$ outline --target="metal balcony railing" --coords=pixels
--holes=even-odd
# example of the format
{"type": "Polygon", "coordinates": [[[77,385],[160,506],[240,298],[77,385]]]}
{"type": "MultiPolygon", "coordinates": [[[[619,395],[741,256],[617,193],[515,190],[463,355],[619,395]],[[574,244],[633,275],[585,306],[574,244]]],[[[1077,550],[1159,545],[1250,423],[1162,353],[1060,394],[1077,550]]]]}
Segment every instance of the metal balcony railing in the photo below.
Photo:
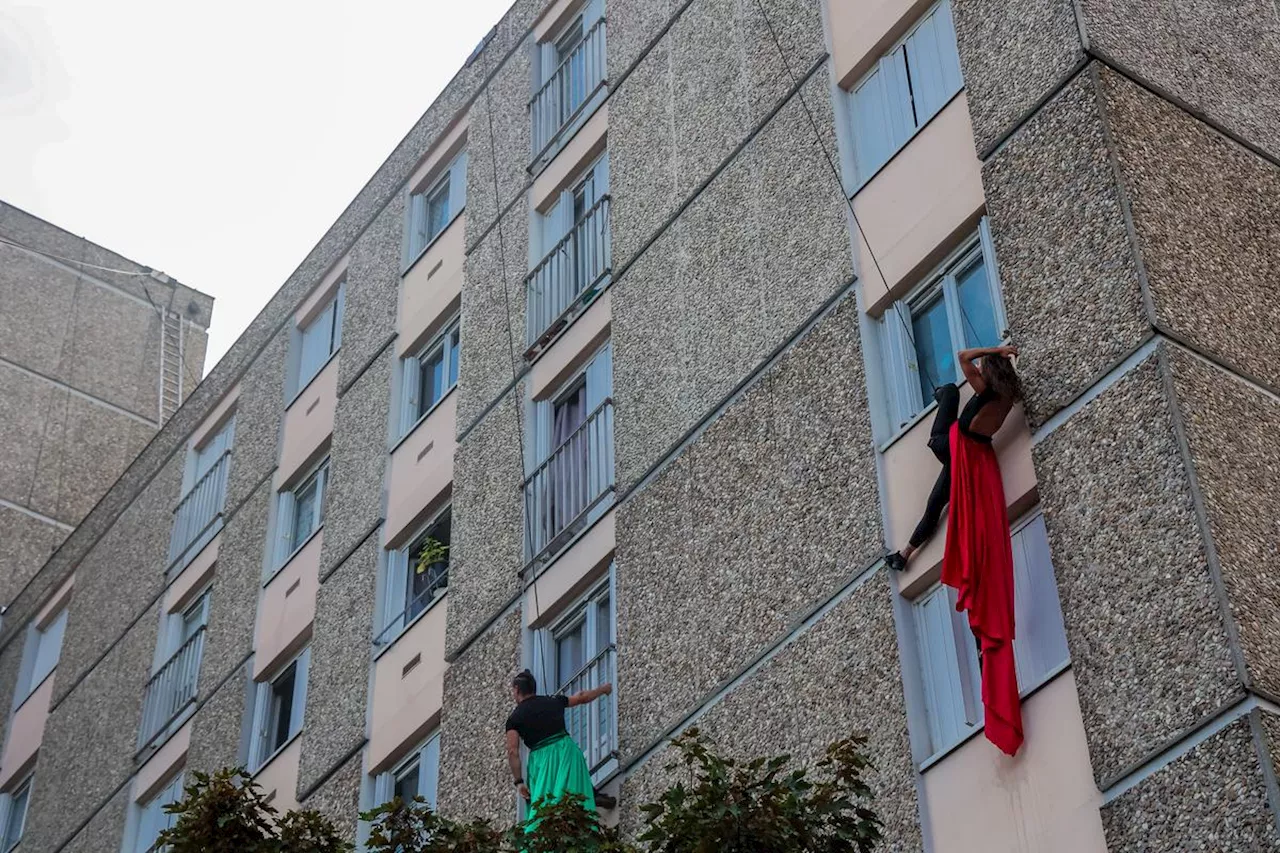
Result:
{"type": "Polygon", "coordinates": [[[201,626],[160,668],[146,684],[142,721],[139,734],[139,751],[144,750],[166,731],[169,727],[196,698],[198,679],[204,641],[205,627],[201,626]]]}
{"type": "Polygon", "coordinates": [[[548,457],[523,483],[531,562],[557,552],[587,523],[590,513],[613,493],[614,483],[613,407],[611,399],[606,399],[589,415],[578,429],[555,448],[548,457]]]}
{"type": "MultiPolygon", "coordinates": [[[[428,576],[425,580],[425,587],[411,600],[407,602],[403,610],[391,616],[386,625],[374,639],[374,648],[379,648],[392,642],[405,627],[448,591],[448,571],[449,563],[446,561],[427,568],[428,576]]],[[[411,572],[415,570],[412,561],[407,569],[411,572]]]]}
{"type": "MultiPolygon", "coordinates": [[[[565,718],[566,726],[571,736],[586,756],[590,772],[594,775],[616,756],[617,744],[613,695],[606,695],[589,704],[568,709],[565,718]]],[[[615,681],[616,646],[610,645],[599,653],[565,684],[557,694],[568,696],[615,681]]]]}
{"type": "Polygon", "coordinates": [[[226,495],[227,476],[230,465],[230,449],[222,454],[209,470],[202,476],[186,494],[175,509],[169,554],[169,568],[180,562],[184,565],[192,559],[220,528],[226,495]]]}
{"type": "Polygon", "coordinates": [[[530,100],[529,106],[532,122],[532,147],[535,163],[541,158],[563,129],[578,117],[599,91],[607,87],[605,21],[602,17],[584,35],[581,41],[553,72],[530,100]]]}
{"type": "Polygon", "coordinates": [[[575,223],[570,231],[534,268],[526,278],[528,313],[528,342],[531,353],[551,340],[577,311],[588,305],[611,272],[610,196],[604,195],[575,223]]]}

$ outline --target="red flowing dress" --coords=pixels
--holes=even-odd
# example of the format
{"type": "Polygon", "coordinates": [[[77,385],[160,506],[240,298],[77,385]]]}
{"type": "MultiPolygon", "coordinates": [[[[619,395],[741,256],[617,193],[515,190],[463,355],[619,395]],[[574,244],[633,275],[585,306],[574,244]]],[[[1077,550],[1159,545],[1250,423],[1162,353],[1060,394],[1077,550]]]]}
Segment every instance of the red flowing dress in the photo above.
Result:
{"type": "Polygon", "coordinates": [[[1014,755],[1024,741],[1013,644],[1015,634],[1013,560],[1007,509],[999,464],[993,446],[969,437],[956,422],[950,432],[952,463],[950,505],[941,582],[957,590],[957,609],[968,613],[969,624],[982,649],[982,696],[985,712],[985,735],[990,741],[1007,754],[1014,755]]]}

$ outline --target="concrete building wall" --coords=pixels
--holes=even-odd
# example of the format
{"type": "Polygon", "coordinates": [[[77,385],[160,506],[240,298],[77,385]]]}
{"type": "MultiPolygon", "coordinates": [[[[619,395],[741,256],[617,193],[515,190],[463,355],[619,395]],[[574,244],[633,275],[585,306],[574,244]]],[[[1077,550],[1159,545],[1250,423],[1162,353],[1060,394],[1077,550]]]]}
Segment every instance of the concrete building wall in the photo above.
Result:
{"type": "Polygon", "coordinates": [[[34,801],[23,851],[117,849],[144,798],[175,771],[243,764],[254,754],[263,681],[305,646],[309,660],[302,727],[256,773],[281,803],[317,807],[357,839],[357,810],[375,806],[387,774],[438,733],[440,810],[508,822],[518,814],[501,747],[509,676],[524,666],[549,674],[556,631],[583,601],[603,602],[618,732],[596,768],[601,793],[618,798],[607,818],[630,830],[665,783],[666,739],[695,724],[736,756],[788,753],[805,762],[851,731],[867,734],[886,851],[1043,851],[1275,849],[1276,639],[1280,632],[1275,540],[1278,398],[1271,283],[1277,266],[1277,168],[1263,96],[1238,81],[1270,72],[1242,52],[1235,25],[1210,26],[1188,6],[950,0],[965,84],[873,175],[853,176],[849,92],[934,4],[803,0],[607,0],[607,83],[535,163],[530,122],[540,46],[580,8],[571,0],[519,0],[235,345],[15,599],[0,635],[0,692],[14,692],[29,627],[75,573],[66,638],[56,676],[10,735],[48,709],[40,742],[0,778],[18,779],[34,760],[34,801]],[[932,744],[917,605],[939,581],[943,531],[899,577],[881,559],[905,540],[938,471],[923,447],[933,409],[890,427],[883,326],[943,261],[972,246],[984,258],[1006,325],[1022,348],[1027,399],[996,438],[1010,520],[1043,518],[1052,564],[1048,582],[1070,656],[1023,689],[1027,742],[1015,758],[998,753],[973,720],[955,743],[932,744]],[[573,295],[559,327],[529,330],[543,286],[530,272],[561,243],[543,217],[607,151],[610,260],[591,291],[573,295]],[[611,440],[583,451],[600,464],[599,499],[544,550],[534,537],[553,517],[546,481],[578,469],[548,460],[570,445],[546,433],[552,407],[582,370],[611,440]],[[173,507],[189,488],[190,448],[234,415],[235,434],[216,528],[187,565],[168,566],[173,507]],[[171,658],[172,617],[211,583],[197,687],[176,720],[142,750],[137,735],[154,674],[171,658]],[[464,150],[466,203],[413,259],[405,242],[418,191],[464,150]],[[342,283],[342,345],[298,398],[288,399],[299,331],[342,283]],[[426,411],[409,411],[418,353],[459,317],[458,382],[426,411]],[[281,566],[293,489],[319,458],[329,458],[320,528],[281,566]],[[420,580],[410,544],[449,509],[448,580],[417,608],[405,600],[420,580]]]}

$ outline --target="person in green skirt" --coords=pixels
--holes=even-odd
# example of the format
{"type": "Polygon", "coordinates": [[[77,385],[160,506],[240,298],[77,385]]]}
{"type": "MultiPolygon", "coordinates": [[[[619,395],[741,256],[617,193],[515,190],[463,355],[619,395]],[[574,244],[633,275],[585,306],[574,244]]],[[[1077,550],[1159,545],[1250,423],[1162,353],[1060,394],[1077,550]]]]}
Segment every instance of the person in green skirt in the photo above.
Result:
{"type": "Polygon", "coordinates": [[[568,733],[565,722],[565,709],[585,705],[613,692],[610,683],[569,696],[539,696],[535,678],[527,669],[513,677],[511,687],[516,706],[506,721],[506,747],[508,762],[517,791],[529,803],[536,804],[544,800],[553,802],[568,794],[581,796],[589,810],[595,812],[594,790],[585,756],[568,733]],[[522,740],[529,751],[527,774],[523,774],[519,747],[522,740]]]}

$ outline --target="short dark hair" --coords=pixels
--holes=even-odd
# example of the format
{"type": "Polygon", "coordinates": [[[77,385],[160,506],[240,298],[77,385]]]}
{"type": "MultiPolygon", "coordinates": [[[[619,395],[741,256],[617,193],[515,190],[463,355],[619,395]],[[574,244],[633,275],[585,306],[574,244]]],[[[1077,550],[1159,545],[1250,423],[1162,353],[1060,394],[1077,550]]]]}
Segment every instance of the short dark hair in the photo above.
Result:
{"type": "Polygon", "coordinates": [[[537,683],[535,678],[529,670],[525,669],[519,673],[512,679],[511,684],[522,695],[535,695],[537,691],[537,683]]]}

